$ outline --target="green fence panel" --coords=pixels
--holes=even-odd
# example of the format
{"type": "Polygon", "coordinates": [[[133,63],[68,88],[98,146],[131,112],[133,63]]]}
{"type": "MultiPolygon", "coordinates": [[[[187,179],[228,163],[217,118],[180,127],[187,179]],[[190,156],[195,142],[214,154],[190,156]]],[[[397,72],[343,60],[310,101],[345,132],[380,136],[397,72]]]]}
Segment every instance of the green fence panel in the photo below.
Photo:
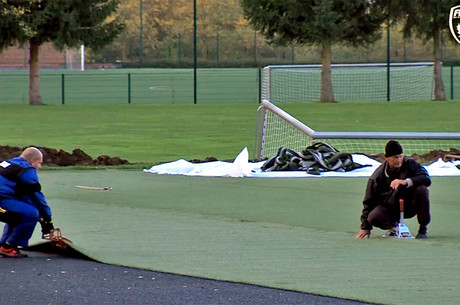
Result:
{"type": "Polygon", "coordinates": [[[161,69],[153,71],[152,73],[131,73],[131,103],[136,104],[166,104],[193,103],[193,75],[191,69],[179,69],[175,71],[171,69],[159,70],[161,69]]]}
{"type": "Polygon", "coordinates": [[[451,66],[447,67],[443,67],[443,71],[442,75],[445,88],[446,98],[447,100],[452,99],[460,99],[460,66],[451,66]]]}
{"type": "MultiPolygon", "coordinates": [[[[40,77],[42,100],[44,104],[65,104],[69,105],[80,104],[187,104],[193,103],[193,69],[115,69],[111,70],[61,71],[41,71],[40,77]]],[[[257,103],[259,94],[259,81],[258,68],[243,68],[239,69],[197,69],[197,103],[257,103]]],[[[0,74],[0,103],[28,103],[28,71],[16,72],[8,71],[0,74]]]]}
{"type": "Polygon", "coordinates": [[[29,100],[29,90],[28,88],[29,80],[28,74],[22,73],[0,73],[0,103],[28,104],[29,100]]]}
{"type": "MultiPolygon", "coordinates": [[[[116,69],[77,71],[52,70],[44,70],[40,72],[40,79],[42,99],[44,104],[64,104],[69,105],[90,104],[193,104],[194,99],[193,84],[193,69],[174,69],[116,69]]],[[[197,103],[259,103],[260,80],[259,70],[255,68],[199,68],[197,72],[197,103]]],[[[28,71],[10,71],[0,72],[0,104],[28,104],[29,97],[28,86],[29,80],[28,71]]],[[[460,99],[460,67],[452,67],[443,67],[443,77],[447,99],[460,99]]]]}

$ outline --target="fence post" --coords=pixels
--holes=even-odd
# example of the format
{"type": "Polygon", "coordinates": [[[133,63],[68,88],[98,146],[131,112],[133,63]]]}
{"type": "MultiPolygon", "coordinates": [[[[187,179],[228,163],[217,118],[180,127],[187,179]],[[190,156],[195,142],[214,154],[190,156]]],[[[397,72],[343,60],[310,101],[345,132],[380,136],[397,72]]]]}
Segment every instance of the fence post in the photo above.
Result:
{"type": "Polygon", "coordinates": [[[219,41],[220,43],[219,38],[219,33],[217,33],[216,36],[216,59],[218,65],[219,62],[219,41]]]}
{"type": "Polygon", "coordinates": [[[262,93],[262,69],[260,68],[258,68],[258,90],[259,88],[258,97],[258,103],[261,103],[262,93]]]}
{"type": "Polygon", "coordinates": [[[254,32],[254,39],[253,37],[254,43],[253,41],[254,49],[254,53],[253,55],[254,59],[254,63],[256,66],[257,62],[257,34],[255,30],[254,32]]]}
{"type": "Polygon", "coordinates": [[[143,65],[143,1],[141,0],[139,2],[140,12],[139,16],[140,28],[140,50],[139,54],[140,58],[140,64],[143,65]]]}
{"type": "Polygon", "coordinates": [[[181,33],[179,33],[178,36],[178,43],[177,47],[178,57],[178,62],[180,66],[181,63],[182,47],[181,37],[181,33]]]}
{"type": "Polygon", "coordinates": [[[194,100],[194,104],[197,104],[197,1],[195,0],[193,2],[194,4],[194,8],[193,13],[194,11],[193,18],[193,76],[194,74],[193,81],[194,100]]]}
{"type": "Polygon", "coordinates": [[[61,74],[61,102],[63,106],[65,103],[65,78],[64,74],[61,74]]]}
{"type": "Polygon", "coordinates": [[[128,73],[128,104],[131,104],[131,73],[128,73]]]}

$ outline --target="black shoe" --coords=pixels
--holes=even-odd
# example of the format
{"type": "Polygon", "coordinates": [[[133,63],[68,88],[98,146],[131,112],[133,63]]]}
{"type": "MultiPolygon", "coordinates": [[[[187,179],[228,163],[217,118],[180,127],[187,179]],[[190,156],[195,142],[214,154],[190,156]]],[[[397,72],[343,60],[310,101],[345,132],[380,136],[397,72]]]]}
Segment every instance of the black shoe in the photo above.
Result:
{"type": "Polygon", "coordinates": [[[427,226],[424,226],[420,225],[418,232],[416,236],[416,239],[424,239],[428,238],[427,233],[427,226]]]}
{"type": "Polygon", "coordinates": [[[417,233],[416,237],[414,238],[419,239],[427,239],[428,237],[425,231],[425,233],[418,232],[420,233],[417,233]]]}

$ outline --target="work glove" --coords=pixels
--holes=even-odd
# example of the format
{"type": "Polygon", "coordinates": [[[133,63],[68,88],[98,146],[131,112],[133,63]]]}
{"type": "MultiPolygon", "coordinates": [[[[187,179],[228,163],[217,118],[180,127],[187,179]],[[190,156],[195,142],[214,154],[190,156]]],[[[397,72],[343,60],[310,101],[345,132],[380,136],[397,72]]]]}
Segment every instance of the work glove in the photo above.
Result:
{"type": "Polygon", "coordinates": [[[51,218],[41,218],[40,220],[42,236],[42,239],[45,239],[50,233],[54,228],[51,218]]]}

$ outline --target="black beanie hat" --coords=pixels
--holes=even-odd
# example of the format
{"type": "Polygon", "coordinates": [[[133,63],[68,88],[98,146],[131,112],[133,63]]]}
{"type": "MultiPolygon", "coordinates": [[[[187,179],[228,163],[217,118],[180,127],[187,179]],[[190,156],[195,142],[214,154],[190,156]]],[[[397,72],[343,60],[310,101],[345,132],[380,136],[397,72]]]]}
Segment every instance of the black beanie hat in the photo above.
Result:
{"type": "Polygon", "coordinates": [[[393,140],[391,140],[386,144],[385,151],[385,157],[390,157],[402,154],[403,153],[403,149],[401,145],[397,141],[393,140]]]}

